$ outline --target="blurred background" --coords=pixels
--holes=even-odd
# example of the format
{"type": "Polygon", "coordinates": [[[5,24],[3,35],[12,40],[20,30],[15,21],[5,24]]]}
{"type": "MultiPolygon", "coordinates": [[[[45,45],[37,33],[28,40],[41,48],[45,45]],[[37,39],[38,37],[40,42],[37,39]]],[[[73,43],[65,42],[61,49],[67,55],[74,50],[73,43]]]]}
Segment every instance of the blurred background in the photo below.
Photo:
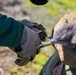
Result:
{"type": "MultiPolygon", "coordinates": [[[[51,31],[54,26],[65,13],[72,11],[76,11],[76,0],[49,0],[49,1],[46,5],[40,6],[33,5],[29,0],[0,0],[0,13],[15,18],[16,20],[20,20],[20,21],[24,19],[26,19],[33,22],[37,22],[43,24],[46,29],[49,37],[50,34],[51,36],[51,31]]],[[[42,49],[41,48],[41,53],[35,57],[37,58],[33,59],[35,60],[29,63],[29,64],[22,67],[17,66],[14,62],[16,58],[16,54],[13,51],[6,47],[0,47],[0,75],[39,75],[40,70],[41,70],[44,65],[54,52],[55,51],[53,47],[51,46],[47,46],[49,47],[46,47],[42,49]]],[[[46,41],[49,41],[47,38],[46,41]]]]}

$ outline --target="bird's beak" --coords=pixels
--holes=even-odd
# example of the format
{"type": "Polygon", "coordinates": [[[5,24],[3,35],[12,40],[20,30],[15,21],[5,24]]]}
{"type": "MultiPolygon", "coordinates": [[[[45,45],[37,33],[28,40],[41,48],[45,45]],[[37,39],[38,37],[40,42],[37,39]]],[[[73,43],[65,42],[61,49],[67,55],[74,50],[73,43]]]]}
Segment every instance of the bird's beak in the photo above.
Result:
{"type": "Polygon", "coordinates": [[[66,46],[67,44],[69,44],[64,41],[60,41],[55,38],[52,38],[50,41],[40,45],[39,48],[39,49],[50,45],[56,44],[60,44],[66,46]]]}

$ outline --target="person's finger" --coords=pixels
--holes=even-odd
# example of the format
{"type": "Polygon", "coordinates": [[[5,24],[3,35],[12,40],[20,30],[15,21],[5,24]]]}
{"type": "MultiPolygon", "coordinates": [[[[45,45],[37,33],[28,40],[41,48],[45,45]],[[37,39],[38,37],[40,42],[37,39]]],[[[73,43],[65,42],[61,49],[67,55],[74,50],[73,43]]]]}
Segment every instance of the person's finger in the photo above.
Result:
{"type": "Polygon", "coordinates": [[[41,31],[43,32],[38,33],[41,40],[42,41],[44,42],[46,37],[47,37],[47,35],[45,31],[41,31]]]}

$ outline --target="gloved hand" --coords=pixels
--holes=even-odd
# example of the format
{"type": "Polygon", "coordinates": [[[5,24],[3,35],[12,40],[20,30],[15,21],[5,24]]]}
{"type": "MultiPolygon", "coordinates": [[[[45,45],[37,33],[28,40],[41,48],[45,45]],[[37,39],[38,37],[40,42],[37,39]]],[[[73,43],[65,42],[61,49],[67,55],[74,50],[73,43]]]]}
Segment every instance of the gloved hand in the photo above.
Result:
{"type": "MultiPolygon", "coordinates": [[[[20,66],[26,65],[29,61],[32,61],[35,57],[36,54],[38,54],[40,52],[40,50],[38,50],[38,46],[41,44],[41,40],[40,37],[43,32],[41,32],[39,33],[40,30],[38,30],[37,28],[33,27],[30,28],[30,27],[29,28],[25,26],[25,28],[24,28],[23,37],[20,46],[17,47],[15,50],[15,51],[18,54],[18,59],[15,61],[16,64],[20,66]]],[[[45,30],[44,30],[45,33],[45,30]]],[[[26,22],[25,22],[26,23],[26,22]]],[[[30,24],[31,24],[31,23],[30,24]]],[[[26,24],[27,25],[27,24],[26,24]]],[[[45,39],[45,38],[44,39],[45,39]]]]}
{"type": "Polygon", "coordinates": [[[22,23],[23,24],[28,27],[34,30],[35,31],[36,31],[40,30],[39,33],[40,31],[39,36],[42,42],[43,41],[44,42],[47,35],[46,30],[43,26],[42,24],[34,23],[28,21],[28,20],[25,19],[21,21],[22,23]],[[38,29],[39,30],[37,30],[37,29],[38,29]]]}

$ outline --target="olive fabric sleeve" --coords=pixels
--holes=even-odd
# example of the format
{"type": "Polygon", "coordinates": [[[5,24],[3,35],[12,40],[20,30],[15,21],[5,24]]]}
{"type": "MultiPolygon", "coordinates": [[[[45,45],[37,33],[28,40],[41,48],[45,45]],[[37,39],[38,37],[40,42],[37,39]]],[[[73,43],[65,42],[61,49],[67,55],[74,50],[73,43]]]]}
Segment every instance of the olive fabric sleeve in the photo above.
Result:
{"type": "Polygon", "coordinates": [[[5,15],[0,14],[0,46],[6,46],[12,48],[16,48],[20,43],[22,38],[24,26],[21,22],[17,21],[10,17],[8,17],[5,15]]]}

